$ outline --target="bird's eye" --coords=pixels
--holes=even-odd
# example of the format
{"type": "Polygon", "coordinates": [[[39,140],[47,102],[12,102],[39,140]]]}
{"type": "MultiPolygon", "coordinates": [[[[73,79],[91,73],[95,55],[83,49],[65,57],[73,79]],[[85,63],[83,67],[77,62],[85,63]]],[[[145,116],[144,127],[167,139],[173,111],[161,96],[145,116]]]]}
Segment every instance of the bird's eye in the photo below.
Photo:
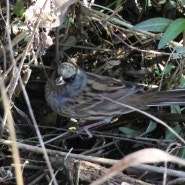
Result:
{"type": "Polygon", "coordinates": [[[71,77],[65,78],[63,77],[65,82],[68,83],[69,83],[73,82],[74,78],[75,80],[76,74],[72,75],[71,77]]]}

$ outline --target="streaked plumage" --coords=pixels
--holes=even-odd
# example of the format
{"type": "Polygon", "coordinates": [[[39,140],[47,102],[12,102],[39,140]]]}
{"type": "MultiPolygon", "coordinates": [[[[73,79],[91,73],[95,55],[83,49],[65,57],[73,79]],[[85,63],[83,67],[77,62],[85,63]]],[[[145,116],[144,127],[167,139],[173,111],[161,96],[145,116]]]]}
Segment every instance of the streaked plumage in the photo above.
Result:
{"type": "Polygon", "coordinates": [[[112,102],[102,97],[103,96],[107,97],[111,99],[134,107],[140,109],[145,110],[148,106],[169,105],[179,104],[180,105],[185,105],[185,89],[179,89],[167,91],[155,92],[143,92],[143,87],[144,86],[128,82],[121,82],[118,80],[108,77],[102,76],[87,72],[85,72],[79,68],[74,64],[65,62],[61,64],[58,68],[58,70],[53,72],[46,85],[45,91],[46,99],[50,107],[59,114],[67,117],[71,117],[76,119],[91,120],[104,120],[119,115],[128,113],[134,111],[132,110],[112,102]]]}

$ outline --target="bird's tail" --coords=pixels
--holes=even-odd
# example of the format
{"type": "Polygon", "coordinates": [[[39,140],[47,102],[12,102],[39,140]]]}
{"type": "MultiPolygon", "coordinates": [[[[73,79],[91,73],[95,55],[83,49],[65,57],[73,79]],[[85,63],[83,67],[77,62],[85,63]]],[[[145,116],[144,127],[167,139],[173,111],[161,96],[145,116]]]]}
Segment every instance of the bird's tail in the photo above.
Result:
{"type": "Polygon", "coordinates": [[[179,105],[185,105],[185,89],[181,88],[183,89],[178,89],[163,91],[155,92],[151,92],[148,94],[150,97],[150,101],[148,102],[148,106],[162,106],[179,105]]]}

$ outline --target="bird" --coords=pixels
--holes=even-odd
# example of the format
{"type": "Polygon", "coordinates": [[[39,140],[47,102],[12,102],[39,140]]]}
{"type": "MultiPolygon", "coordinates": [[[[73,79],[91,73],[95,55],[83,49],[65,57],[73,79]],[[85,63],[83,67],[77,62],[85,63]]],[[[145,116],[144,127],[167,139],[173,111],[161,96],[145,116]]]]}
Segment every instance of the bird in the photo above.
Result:
{"type": "Polygon", "coordinates": [[[75,64],[71,62],[62,62],[58,67],[52,74],[49,78],[46,84],[45,89],[45,94],[46,100],[49,106],[58,114],[67,117],[76,119],[87,120],[104,120],[105,122],[109,121],[113,118],[120,115],[129,113],[134,111],[133,109],[120,105],[123,104],[142,110],[146,110],[152,106],[160,106],[181,105],[185,105],[185,89],[177,89],[162,91],[144,91],[144,85],[126,81],[121,81],[107,76],[103,76],[88,72],[86,72],[80,68],[75,64]]]}

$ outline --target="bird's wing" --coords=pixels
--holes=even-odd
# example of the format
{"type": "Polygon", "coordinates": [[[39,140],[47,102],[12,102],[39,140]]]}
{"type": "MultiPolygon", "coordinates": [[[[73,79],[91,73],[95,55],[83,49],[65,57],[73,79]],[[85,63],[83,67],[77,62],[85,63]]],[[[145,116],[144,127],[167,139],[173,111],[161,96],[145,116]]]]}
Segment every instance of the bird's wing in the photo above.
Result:
{"type": "MultiPolygon", "coordinates": [[[[105,97],[109,98],[115,101],[120,101],[124,103],[124,98],[141,91],[143,88],[143,86],[134,84],[129,82],[124,83],[112,78],[108,77],[104,77],[97,75],[89,73],[87,73],[87,82],[86,86],[81,93],[76,97],[74,97],[68,101],[71,101],[69,102],[71,110],[74,110],[74,117],[76,116],[83,117],[83,114],[86,115],[86,112],[94,118],[96,115],[97,119],[99,119],[105,117],[109,117],[121,114],[127,113],[132,111],[132,110],[112,102],[103,97],[105,97]]],[[[125,103],[127,103],[126,99],[125,103]]]]}
{"type": "MultiPolygon", "coordinates": [[[[70,97],[63,107],[60,106],[58,112],[62,112],[64,115],[82,119],[91,120],[95,120],[104,119],[108,117],[114,117],[114,116],[126,113],[133,111],[134,110],[129,109],[118,104],[110,101],[103,97],[106,97],[112,100],[121,102],[122,103],[129,104],[130,102],[126,99],[131,96],[129,95],[133,96],[136,93],[142,91],[143,87],[142,85],[138,85],[128,82],[124,82],[124,83],[118,80],[108,77],[102,76],[90,73],[86,73],[87,77],[87,81],[86,85],[80,93],[76,96],[70,97]]],[[[131,97],[131,104],[133,104],[133,101],[131,97]]]]}
{"type": "Polygon", "coordinates": [[[123,82],[113,78],[102,76],[90,73],[87,73],[86,72],[88,81],[87,82],[87,88],[97,95],[99,95],[107,97],[113,100],[118,101],[126,97],[141,91],[143,90],[143,86],[129,82],[123,82]]]}

